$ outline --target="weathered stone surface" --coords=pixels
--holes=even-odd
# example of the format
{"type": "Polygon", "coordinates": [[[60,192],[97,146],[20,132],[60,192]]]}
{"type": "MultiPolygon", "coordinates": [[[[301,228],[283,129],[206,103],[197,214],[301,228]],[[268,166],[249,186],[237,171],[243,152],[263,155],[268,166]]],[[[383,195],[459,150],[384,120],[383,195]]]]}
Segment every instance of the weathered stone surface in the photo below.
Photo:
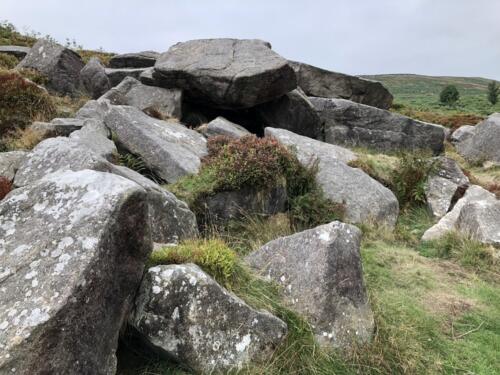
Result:
{"type": "Polygon", "coordinates": [[[256,108],[257,113],[262,120],[266,127],[281,128],[289,130],[297,134],[309,137],[315,139],[323,139],[322,121],[319,117],[314,107],[310,101],[300,88],[290,92],[279,98],[261,105],[256,108]]]}
{"type": "Polygon", "coordinates": [[[117,86],[121,82],[122,82],[125,77],[132,77],[139,80],[140,75],[148,68],[106,68],[105,73],[109,80],[112,87],[117,86]]]}
{"type": "Polygon", "coordinates": [[[349,167],[346,163],[356,158],[352,152],[341,147],[332,145],[294,134],[283,129],[265,128],[265,135],[275,138],[282,144],[295,151],[299,161],[306,166],[310,166],[313,162],[318,162],[318,172],[316,178],[328,199],[345,206],[345,220],[354,223],[373,223],[384,224],[390,227],[395,225],[399,211],[399,207],[397,199],[391,191],[359,169],[349,167]]]}
{"type": "Polygon", "coordinates": [[[296,81],[294,71],[283,58],[273,51],[268,43],[260,40],[214,39],[201,39],[176,44],[158,58],[153,76],[161,86],[168,88],[179,88],[185,90],[186,96],[193,100],[202,102],[216,107],[232,109],[241,108],[249,108],[279,97],[296,88],[296,81]]]}
{"type": "Polygon", "coordinates": [[[225,136],[234,139],[238,139],[251,133],[243,127],[228,120],[223,117],[219,116],[204,126],[200,126],[197,130],[201,133],[207,138],[218,136],[225,136]]]}
{"type": "Polygon", "coordinates": [[[474,127],[473,135],[461,142],[457,146],[457,151],[468,161],[472,163],[482,163],[487,161],[495,164],[500,165],[500,113],[496,113],[491,115],[485,120],[474,127]]]}
{"type": "Polygon", "coordinates": [[[22,151],[12,151],[10,152],[6,152],[0,153],[0,175],[6,178],[10,181],[12,181],[19,167],[26,156],[28,152],[22,151]]]}
{"type": "Polygon", "coordinates": [[[467,190],[464,196],[460,199],[457,202],[451,211],[446,214],[440,221],[425,232],[422,238],[423,241],[437,240],[445,235],[449,232],[457,229],[457,222],[462,210],[468,203],[477,202],[497,202],[495,195],[477,185],[472,185],[467,190]]]}
{"type": "Polygon", "coordinates": [[[259,189],[252,187],[245,187],[237,191],[230,191],[220,192],[210,196],[203,200],[202,204],[206,211],[205,215],[211,222],[225,222],[229,220],[241,218],[247,215],[255,214],[262,215],[272,215],[286,210],[287,199],[286,184],[284,182],[274,187],[259,189]]]}
{"type": "Polygon", "coordinates": [[[113,141],[108,138],[109,134],[109,130],[107,129],[102,121],[93,119],[87,119],[84,126],[81,129],[74,132],[69,135],[69,138],[77,140],[81,144],[82,144],[95,153],[105,159],[112,162],[115,161],[118,151],[113,141]]]}
{"type": "Polygon", "coordinates": [[[179,178],[187,174],[197,173],[203,156],[207,154],[206,139],[199,133],[173,121],[162,121],[149,117],[135,107],[125,106],[112,106],[105,119],[106,126],[115,134],[116,140],[119,144],[133,154],[141,157],[147,167],[154,171],[157,175],[169,183],[175,182],[179,178]]]}
{"type": "Polygon", "coordinates": [[[148,224],[144,190],[134,183],[118,176],[86,170],[78,172],[65,171],[50,175],[31,186],[13,191],[0,204],[0,374],[114,374],[116,370],[115,352],[117,347],[119,331],[142,277],[145,262],[152,247],[148,224]]]}
{"type": "Polygon", "coordinates": [[[91,118],[100,120],[104,120],[107,113],[110,109],[111,105],[108,100],[90,100],[82,107],[78,110],[75,116],[77,118],[91,118]]]}
{"type": "Polygon", "coordinates": [[[151,109],[155,109],[165,116],[170,117],[174,117],[180,119],[182,115],[182,91],[177,89],[166,89],[159,87],[148,86],[143,84],[134,78],[130,77],[126,77],[119,85],[113,88],[100,97],[100,100],[108,99],[112,105],[126,105],[135,107],[141,110],[151,109]]]}
{"type": "Polygon", "coordinates": [[[430,212],[436,218],[441,218],[452,208],[452,204],[458,199],[462,197],[469,185],[469,180],[464,174],[458,164],[452,159],[445,157],[439,157],[436,161],[436,172],[430,176],[426,183],[425,190],[427,205],[430,212]]]}
{"type": "Polygon", "coordinates": [[[50,123],[42,122],[34,122],[30,127],[34,130],[43,133],[45,138],[46,137],[68,136],[73,132],[81,129],[84,125],[86,120],[78,118],[54,118],[50,123]]]}
{"type": "Polygon", "coordinates": [[[274,350],[285,337],[287,330],[285,323],[265,311],[257,311],[219,285],[194,264],[157,266],[149,269],[143,280],[136,303],[136,310],[129,321],[147,341],[161,352],[191,368],[197,373],[209,374],[226,372],[232,370],[240,369],[251,362],[263,362],[269,359],[274,350]]]}
{"type": "Polygon", "coordinates": [[[459,128],[453,132],[450,138],[450,141],[455,144],[459,143],[473,136],[475,126],[469,125],[464,125],[459,128]]]}
{"type": "Polygon", "coordinates": [[[363,343],[371,338],[374,327],[373,315],[368,302],[363,282],[363,275],[360,254],[361,231],[354,226],[338,222],[334,222],[272,241],[245,258],[246,262],[262,276],[277,282],[282,286],[286,305],[306,317],[314,329],[318,342],[323,345],[344,348],[351,346],[355,341],[363,343]]]}
{"type": "Polygon", "coordinates": [[[86,169],[107,172],[111,172],[113,165],[91,151],[77,140],[63,137],[58,137],[45,140],[40,143],[28,154],[19,168],[14,180],[14,185],[18,187],[30,185],[38,181],[48,174],[61,170],[67,170],[78,171],[86,169]]]}
{"type": "Polygon", "coordinates": [[[324,122],[325,142],[352,147],[366,147],[384,152],[405,149],[428,149],[437,154],[443,151],[444,147],[445,132],[442,126],[422,122],[384,110],[346,100],[340,99],[310,98],[320,117],[324,122]]]}
{"type": "Polygon", "coordinates": [[[99,59],[93,56],[80,72],[80,78],[84,87],[88,93],[93,97],[91,98],[97,99],[111,88],[111,84],[108,77],[105,72],[105,67],[101,63],[99,59]]]}
{"type": "Polygon", "coordinates": [[[466,203],[463,207],[458,218],[456,227],[459,232],[468,235],[482,243],[500,246],[500,201],[478,201],[466,203]]]}
{"type": "Polygon", "coordinates": [[[22,61],[18,64],[17,68],[30,68],[38,71],[48,78],[47,88],[60,94],[77,95],[80,90],[80,78],[79,74],[84,65],[80,56],[75,52],[58,44],[46,39],[39,39],[22,61]]]}
{"type": "Polygon", "coordinates": [[[8,45],[4,45],[0,46],[0,53],[2,53],[14,56],[19,59],[23,58],[27,55],[31,48],[29,47],[20,46],[8,45]]]}
{"type": "MultiPolygon", "coordinates": [[[[59,137],[46,140],[37,145],[32,152],[28,154],[21,165],[14,181],[14,186],[24,186],[34,184],[49,173],[61,170],[81,171],[85,169],[113,173],[133,181],[142,187],[146,192],[146,200],[150,208],[148,213],[153,240],[157,242],[166,243],[197,236],[197,228],[195,216],[187,207],[185,203],[175,198],[175,196],[139,174],[127,168],[114,165],[88,148],[88,144],[77,138],[63,138],[59,137]]],[[[100,133],[98,137],[105,137],[100,133]]]]}
{"type": "Polygon", "coordinates": [[[297,83],[304,91],[308,96],[317,97],[346,99],[363,104],[384,109],[388,109],[392,106],[393,97],[389,91],[379,82],[330,71],[299,62],[289,61],[290,65],[294,68],[297,76],[297,83]]]}
{"type": "Polygon", "coordinates": [[[109,68],[139,68],[152,67],[155,63],[160,54],[154,51],[142,51],[144,52],[133,53],[129,53],[116,55],[111,58],[109,62],[109,68]]]}
{"type": "Polygon", "coordinates": [[[182,240],[198,237],[198,228],[195,215],[188,207],[186,203],[177,199],[174,195],[140,174],[128,168],[120,166],[115,166],[114,173],[133,181],[146,190],[149,207],[150,224],[153,238],[154,241],[160,243],[177,243],[182,240]]]}
{"type": "Polygon", "coordinates": [[[154,68],[152,67],[145,70],[145,71],[140,74],[139,79],[143,84],[155,86],[156,85],[156,81],[153,76],[154,70],[154,68]]]}

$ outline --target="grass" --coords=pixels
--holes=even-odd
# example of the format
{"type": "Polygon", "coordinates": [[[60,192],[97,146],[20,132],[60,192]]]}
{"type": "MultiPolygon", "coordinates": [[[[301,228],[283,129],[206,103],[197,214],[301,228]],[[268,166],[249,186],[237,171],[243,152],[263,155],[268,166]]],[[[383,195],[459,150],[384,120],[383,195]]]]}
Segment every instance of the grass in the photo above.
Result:
{"type": "Polygon", "coordinates": [[[468,119],[464,117],[461,121],[465,122],[470,121],[473,126],[477,121],[472,115],[482,118],[494,112],[500,112],[500,103],[493,106],[487,101],[487,86],[492,80],[482,78],[454,77],[436,77],[407,74],[392,74],[388,75],[376,75],[367,77],[381,82],[389,89],[394,96],[396,104],[404,107],[395,110],[405,112],[409,110],[414,111],[414,115],[425,117],[432,122],[449,124],[450,118],[455,117],[455,121],[460,121],[460,116],[472,116],[468,119]],[[460,99],[456,107],[443,106],[439,102],[439,95],[442,89],[449,84],[456,86],[460,93],[460,99]]]}

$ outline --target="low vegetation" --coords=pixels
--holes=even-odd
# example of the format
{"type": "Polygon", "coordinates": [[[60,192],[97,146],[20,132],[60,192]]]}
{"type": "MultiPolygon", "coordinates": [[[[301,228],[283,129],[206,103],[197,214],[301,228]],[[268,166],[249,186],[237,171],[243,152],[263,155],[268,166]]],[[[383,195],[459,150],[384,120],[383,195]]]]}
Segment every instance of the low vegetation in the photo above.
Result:
{"type": "Polygon", "coordinates": [[[12,189],[12,185],[10,181],[5,177],[4,176],[0,176],[0,200],[2,200],[12,189]]]}
{"type": "Polygon", "coordinates": [[[292,221],[297,227],[304,228],[313,226],[328,222],[340,217],[342,213],[342,207],[326,199],[316,183],[315,176],[317,167],[314,163],[308,167],[302,166],[291,152],[272,138],[258,138],[254,136],[247,136],[237,140],[231,140],[226,137],[218,136],[208,141],[208,155],[203,161],[201,169],[198,175],[188,176],[168,187],[176,195],[187,202],[199,218],[203,218],[204,211],[203,202],[206,197],[223,191],[236,191],[246,187],[251,187],[257,189],[269,189],[285,182],[288,196],[289,215],[292,221]]]}

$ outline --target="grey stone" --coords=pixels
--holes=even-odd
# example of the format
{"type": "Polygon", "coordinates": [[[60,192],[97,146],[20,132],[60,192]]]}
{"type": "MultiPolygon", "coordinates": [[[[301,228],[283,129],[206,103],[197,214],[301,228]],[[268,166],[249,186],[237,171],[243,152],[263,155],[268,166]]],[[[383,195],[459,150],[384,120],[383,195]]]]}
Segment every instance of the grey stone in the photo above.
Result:
{"type": "Polygon", "coordinates": [[[134,295],[141,282],[145,262],[152,248],[144,191],[137,184],[115,175],[86,170],[78,172],[65,171],[50,175],[30,186],[12,191],[0,204],[0,374],[94,374],[110,375],[116,372],[116,351],[120,329],[132,304],[134,295]]]}
{"type": "Polygon", "coordinates": [[[391,191],[359,169],[349,167],[346,163],[356,158],[352,152],[341,147],[332,145],[292,133],[282,129],[266,128],[265,135],[272,137],[295,152],[300,162],[305,166],[310,166],[314,163],[318,162],[318,171],[316,179],[323,190],[327,198],[336,203],[344,205],[345,209],[345,220],[354,223],[383,224],[394,228],[399,212],[399,205],[397,199],[391,191]]]}
{"type": "Polygon", "coordinates": [[[238,139],[245,136],[252,134],[243,127],[228,120],[223,117],[219,116],[205,125],[200,126],[197,130],[201,133],[207,138],[218,136],[225,136],[234,139],[238,139]]]}
{"type": "Polygon", "coordinates": [[[277,99],[263,104],[255,108],[266,127],[281,128],[289,130],[297,134],[316,139],[323,139],[323,135],[322,122],[317,113],[314,107],[310,101],[300,88],[298,88],[277,99]]]}
{"type": "Polygon", "coordinates": [[[325,142],[352,147],[365,147],[384,152],[412,149],[428,149],[436,154],[441,153],[444,149],[445,130],[442,126],[422,122],[384,110],[346,100],[340,99],[310,98],[320,117],[324,122],[325,142]]]}
{"type": "Polygon", "coordinates": [[[131,153],[138,156],[143,160],[147,167],[154,171],[157,175],[169,183],[175,182],[179,178],[185,175],[197,173],[201,163],[201,158],[207,154],[206,139],[199,133],[173,121],[162,121],[148,116],[136,108],[128,106],[113,106],[105,118],[106,126],[114,133],[116,142],[131,153]]]}
{"type": "Polygon", "coordinates": [[[276,348],[286,336],[287,328],[285,323],[265,311],[258,311],[250,307],[243,301],[223,288],[193,263],[183,265],[163,265],[150,268],[144,278],[136,302],[136,308],[129,321],[147,342],[164,354],[193,369],[196,373],[205,374],[225,373],[232,370],[238,370],[251,363],[262,363],[269,360],[276,348]]]}
{"type": "Polygon", "coordinates": [[[224,223],[232,219],[239,219],[248,215],[271,215],[286,211],[287,199],[286,183],[284,181],[274,186],[265,188],[245,187],[237,191],[229,191],[219,192],[203,199],[200,203],[205,210],[204,214],[210,223],[224,223]]]}
{"type": "Polygon", "coordinates": [[[147,109],[154,109],[158,111],[163,115],[168,117],[181,118],[182,114],[182,91],[177,89],[166,89],[159,87],[148,86],[143,84],[134,78],[130,77],[126,77],[119,85],[113,88],[100,97],[100,100],[108,99],[112,105],[126,105],[135,107],[143,111],[147,109]]]}
{"type": "Polygon", "coordinates": [[[478,201],[466,203],[463,207],[458,218],[456,226],[459,232],[465,234],[482,243],[496,246],[500,246],[500,201],[491,201],[478,201]]]}
{"type": "Polygon", "coordinates": [[[269,43],[259,40],[215,39],[200,39],[176,44],[158,58],[153,76],[161,86],[168,88],[179,88],[184,90],[186,96],[195,101],[199,101],[217,107],[230,109],[249,108],[279,97],[296,88],[296,81],[294,71],[283,58],[271,50],[269,43]]]}
{"type": "Polygon", "coordinates": [[[154,68],[152,67],[145,70],[145,71],[140,74],[139,79],[141,82],[141,83],[152,86],[156,86],[156,81],[153,76],[154,70],[154,68]]]}
{"type": "Polygon", "coordinates": [[[34,184],[48,174],[61,170],[67,170],[78,171],[86,169],[116,174],[133,181],[142,187],[146,192],[146,199],[149,206],[149,217],[153,240],[157,242],[175,242],[179,240],[195,237],[197,233],[197,227],[194,214],[188,209],[186,204],[178,199],[172,194],[141,175],[125,167],[115,166],[88,148],[88,144],[80,139],[59,137],[46,140],[37,145],[26,157],[14,179],[14,186],[24,186],[34,184]]]}
{"type": "Polygon", "coordinates": [[[164,243],[177,243],[183,240],[198,237],[198,228],[195,215],[188,207],[186,203],[176,198],[175,195],[161,187],[157,184],[136,172],[128,168],[121,166],[115,166],[113,173],[117,174],[135,182],[147,191],[147,201],[149,205],[149,212],[152,235],[155,242],[164,243]]]}
{"type": "Polygon", "coordinates": [[[81,129],[84,125],[86,121],[85,119],[77,118],[54,118],[50,123],[42,122],[34,122],[30,127],[34,130],[42,133],[45,138],[51,137],[64,136],[69,136],[73,132],[81,129]]]}
{"type": "Polygon", "coordinates": [[[128,77],[132,77],[139,80],[140,75],[148,68],[105,68],[105,73],[109,80],[112,87],[117,86],[121,82],[122,82],[124,78],[128,77]]]}
{"type": "Polygon", "coordinates": [[[363,104],[384,109],[389,109],[393,101],[393,97],[389,91],[379,82],[335,72],[329,71],[306,64],[298,62],[291,61],[289,62],[296,72],[297,78],[297,83],[304,91],[308,96],[317,97],[346,99],[363,104]]]}
{"type": "Polygon", "coordinates": [[[500,113],[494,113],[485,120],[474,127],[473,135],[461,142],[457,146],[457,150],[468,162],[476,164],[483,163],[488,161],[500,166],[500,113]]]}
{"type": "Polygon", "coordinates": [[[105,159],[111,162],[115,161],[118,154],[118,151],[113,141],[107,138],[109,131],[101,120],[88,119],[82,128],[70,134],[69,138],[77,140],[81,144],[82,144],[95,153],[105,159]]]}
{"type": "Polygon", "coordinates": [[[422,237],[422,241],[427,241],[436,240],[442,237],[448,233],[457,229],[457,222],[462,210],[468,203],[485,201],[486,202],[496,202],[496,198],[494,194],[476,185],[471,185],[467,190],[462,198],[458,200],[452,210],[450,211],[433,226],[424,233],[422,237]]]}
{"type": "Polygon", "coordinates": [[[111,106],[110,102],[107,100],[90,100],[78,110],[75,116],[77,118],[91,118],[100,120],[104,120],[105,117],[108,111],[110,110],[111,106]]]}
{"type": "Polygon", "coordinates": [[[109,68],[137,68],[152,67],[155,63],[160,54],[158,52],[150,51],[142,51],[144,52],[120,54],[113,56],[109,61],[109,68]]]}
{"type": "Polygon", "coordinates": [[[474,132],[475,126],[469,125],[464,125],[459,128],[453,132],[450,138],[451,142],[455,144],[462,142],[469,138],[473,136],[474,132]]]}
{"type": "Polygon", "coordinates": [[[84,87],[88,93],[93,97],[91,98],[97,99],[111,88],[111,84],[108,77],[105,72],[105,67],[101,63],[99,59],[93,56],[80,72],[80,78],[84,87]]]}
{"type": "Polygon", "coordinates": [[[0,175],[6,178],[10,181],[12,181],[19,167],[26,156],[28,152],[22,151],[12,151],[10,152],[4,152],[0,153],[0,175]]]}
{"type": "Polygon", "coordinates": [[[48,78],[47,89],[61,94],[75,96],[80,93],[80,72],[84,64],[80,56],[75,52],[58,44],[46,39],[39,39],[22,61],[18,64],[17,68],[30,68],[38,71],[48,78]]]}
{"type": "Polygon", "coordinates": [[[332,346],[338,348],[347,348],[355,344],[369,341],[373,333],[374,325],[373,314],[369,305],[363,282],[363,274],[360,253],[361,231],[356,227],[337,221],[272,241],[246,257],[245,261],[262,276],[278,283],[282,286],[285,304],[291,309],[298,312],[306,318],[313,328],[318,342],[324,346],[332,346]]]}
{"type": "Polygon", "coordinates": [[[429,211],[434,217],[439,219],[449,212],[454,202],[463,196],[469,185],[469,180],[464,174],[458,164],[452,159],[445,157],[440,157],[436,159],[436,170],[428,179],[425,186],[425,192],[427,204],[429,211]]]}
{"type": "Polygon", "coordinates": [[[29,47],[21,46],[7,45],[4,45],[0,46],[0,53],[6,54],[14,56],[19,59],[23,58],[27,55],[31,48],[29,47]]]}

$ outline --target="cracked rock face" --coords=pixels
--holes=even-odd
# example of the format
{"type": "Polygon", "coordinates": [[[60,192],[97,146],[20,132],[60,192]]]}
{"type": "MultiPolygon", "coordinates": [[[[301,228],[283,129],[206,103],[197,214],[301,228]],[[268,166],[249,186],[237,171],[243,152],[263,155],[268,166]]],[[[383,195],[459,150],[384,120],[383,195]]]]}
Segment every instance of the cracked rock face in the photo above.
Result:
{"type": "Polygon", "coordinates": [[[166,88],[181,88],[191,100],[200,101],[211,106],[230,109],[249,108],[279,97],[296,88],[296,82],[295,73],[286,60],[273,51],[268,43],[260,40],[214,39],[201,39],[176,44],[158,58],[153,76],[158,84],[166,88]]]}
{"type": "Polygon", "coordinates": [[[371,339],[374,327],[373,315],[365,292],[360,254],[361,231],[354,226],[338,222],[334,222],[272,241],[245,258],[246,262],[262,276],[282,285],[285,302],[289,308],[303,315],[313,327],[318,341],[322,345],[327,347],[348,348],[356,342],[363,343],[371,339]]]}
{"type": "Polygon", "coordinates": [[[246,303],[223,288],[194,264],[163,265],[150,268],[144,277],[136,303],[136,308],[129,321],[144,339],[163,353],[190,367],[197,373],[207,374],[218,373],[241,368],[250,362],[262,362],[269,359],[277,345],[285,338],[287,328],[284,322],[265,311],[258,311],[250,307],[246,303]]]}
{"type": "Polygon", "coordinates": [[[116,370],[115,354],[119,331],[143,273],[144,263],[152,248],[145,191],[136,184],[116,175],[86,170],[78,172],[65,171],[52,174],[28,187],[20,188],[10,193],[0,204],[0,374],[114,374],[116,370]]]}
{"type": "Polygon", "coordinates": [[[83,86],[92,97],[92,98],[97,99],[111,88],[111,85],[107,76],[105,72],[105,68],[97,57],[92,57],[89,61],[80,72],[80,76],[83,86]]]}
{"type": "Polygon", "coordinates": [[[10,181],[12,181],[19,167],[26,156],[28,152],[22,151],[12,151],[10,152],[4,152],[0,153],[0,175],[6,178],[10,181]]]}

